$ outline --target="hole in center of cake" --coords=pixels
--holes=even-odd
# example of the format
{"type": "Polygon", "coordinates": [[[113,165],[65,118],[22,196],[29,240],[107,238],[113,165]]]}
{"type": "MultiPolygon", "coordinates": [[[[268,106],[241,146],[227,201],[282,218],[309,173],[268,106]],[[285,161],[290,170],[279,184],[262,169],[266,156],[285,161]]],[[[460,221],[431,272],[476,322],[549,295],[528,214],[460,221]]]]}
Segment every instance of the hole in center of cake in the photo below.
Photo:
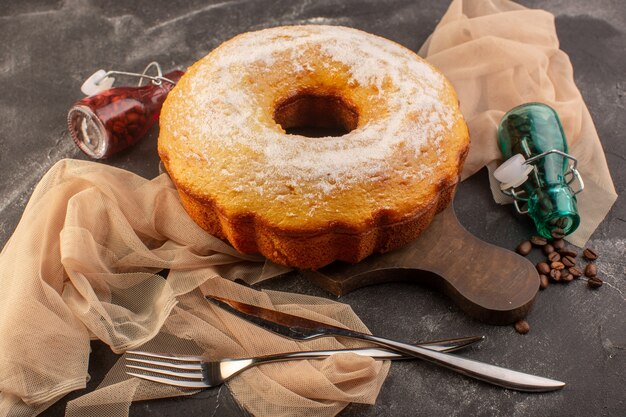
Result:
{"type": "Polygon", "coordinates": [[[356,108],[338,96],[303,93],[288,98],[279,103],[274,110],[274,120],[289,134],[310,137],[342,136],[352,131],[357,127],[359,115],[356,108]]]}

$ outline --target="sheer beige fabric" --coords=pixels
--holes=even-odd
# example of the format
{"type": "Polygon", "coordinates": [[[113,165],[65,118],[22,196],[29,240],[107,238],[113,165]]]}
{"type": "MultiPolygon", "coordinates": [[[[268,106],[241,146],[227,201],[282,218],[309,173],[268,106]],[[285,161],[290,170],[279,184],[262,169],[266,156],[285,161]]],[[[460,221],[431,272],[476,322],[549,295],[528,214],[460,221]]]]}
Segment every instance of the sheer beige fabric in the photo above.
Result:
{"type": "MultiPolygon", "coordinates": [[[[463,114],[470,128],[471,145],[462,176],[467,178],[486,165],[491,173],[502,159],[497,145],[496,129],[505,112],[522,103],[537,101],[551,105],[560,116],[570,148],[570,154],[579,159],[579,170],[585,182],[585,191],[577,196],[581,223],[578,230],[566,238],[573,244],[583,246],[607,214],[617,197],[607,165],[602,147],[589,112],[574,81],[572,67],[568,56],[560,50],[553,15],[542,10],[531,10],[510,1],[502,0],[454,0],[432,34],[418,53],[443,71],[457,91],[463,114]]],[[[511,203],[510,199],[501,194],[496,180],[490,175],[493,198],[500,204],[511,203]]]]}
{"type": "MultiPolygon", "coordinates": [[[[1,253],[0,263],[0,416],[31,416],[67,392],[85,387],[88,375],[90,339],[100,339],[118,353],[151,341],[150,349],[165,352],[204,353],[213,358],[238,357],[305,349],[342,347],[333,338],[299,344],[270,334],[210,306],[202,297],[202,291],[278,309],[363,331],[368,331],[348,306],[324,299],[292,294],[262,293],[220,277],[237,278],[253,283],[288,270],[257,257],[241,255],[228,245],[204,232],[187,216],[167,175],[149,181],[129,172],[96,163],[67,160],[57,163],[38,184],[15,232],[1,253]],[[155,273],[165,268],[171,270],[166,280],[155,273]]],[[[305,415],[333,416],[350,402],[373,403],[386,374],[389,364],[342,355],[325,360],[268,364],[235,377],[229,388],[242,405],[257,416],[289,416],[295,408],[305,415]]],[[[118,363],[97,391],[71,403],[69,415],[126,416],[130,401],[183,394],[181,390],[126,378],[118,363]]]]}

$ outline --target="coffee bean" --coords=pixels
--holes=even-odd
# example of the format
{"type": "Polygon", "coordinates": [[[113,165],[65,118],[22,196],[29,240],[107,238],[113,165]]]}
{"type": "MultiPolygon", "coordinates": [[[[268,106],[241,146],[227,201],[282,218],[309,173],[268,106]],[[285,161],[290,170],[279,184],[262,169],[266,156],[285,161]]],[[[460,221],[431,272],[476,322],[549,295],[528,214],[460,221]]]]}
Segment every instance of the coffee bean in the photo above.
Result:
{"type": "Polygon", "coordinates": [[[587,283],[590,288],[596,289],[602,286],[603,282],[600,278],[596,277],[592,277],[588,279],[587,283]]]}
{"type": "MultiPolygon", "coordinates": [[[[552,202],[547,198],[547,194],[542,198],[541,198],[537,201],[537,205],[539,209],[539,211],[551,211],[553,208],[552,202]]],[[[554,222],[550,222],[551,225],[554,225],[554,222]]]]}
{"type": "Polygon", "coordinates": [[[567,268],[572,267],[576,265],[576,260],[574,257],[568,256],[566,256],[562,258],[561,261],[567,268]]]}
{"type": "Polygon", "coordinates": [[[582,277],[583,273],[579,268],[575,267],[571,267],[569,268],[568,269],[569,273],[575,277],[576,278],[582,277]]]}
{"type": "Polygon", "coordinates": [[[586,248],[583,252],[583,256],[587,259],[592,261],[597,259],[598,257],[597,253],[593,250],[589,248],[586,248]]]}
{"type": "Polygon", "coordinates": [[[547,276],[543,274],[541,274],[540,277],[540,289],[542,290],[548,287],[549,283],[549,280],[547,276]]]}
{"type": "Polygon", "coordinates": [[[559,250],[559,254],[563,257],[568,256],[570,256],[574,258],[577,257],[577,253],[571,250],[567,249],[561,249],[563,250],[559,250]]]}
{"type": "Polygon", "coordinates": [[[530,241],[526,240],[524,241],[523,241],[517,246],[516,251],[519,254],[525,256],[529,254],[532,249],[532,244],[530,241]]]}
{"type": "Polygon", "coordinates": [[[520,334],[526,334],[530,331],[530,327],[527,321],[525,320],[520,320],[515,323],[514,327],[516,331],[520,334]]]}
{"type": "Polygon", "coordinates": [[[554,247],[551,244],[547,244],[543,246],[543,250],[544,254],[548,255],[554,252],[556,252],[555,251],[554,247]]]}
{"type": "Polygon", "coordinates": [[[561,274],[560,270],[554,269],[552,269],[549,274],[551,279],[556,282],[559,282],[561,279],[561,274]]]}
{"type": "Polygon", "coordinates": [[[536,265],[537,269],[540,274],[549,274],[550,272],[550,266],[545,262],[541,262],[536,265]]]}
{"type": "Polygon", "coordinates": [[[584,273],[587,277],[595,277],[597,274],[597,268],[595,264],[594,264],[591,263],[586,265],[584,273]]]}
{"type": "Polygon", "coordinates": [[[559,271],[565,268],[565,266],[562,262],[558,261],[554,262],[553,261],[550,265],[551,268],[559,271]]]}
{"type": "Polygon", "coordinates": [[[561,281],[565,283],[568,283],[574,280],[574,276],[572,274],[571,275],[567,269],[565,269],[561,271],[561,281]]]}
{"type": "Polygon", "coordinates": [[[564,249],[565,247],[565,241],[562,239],[557,239],[552,242],[553,247],[558,251],[564,249]]]}
{"type": "Polygon", "coordinates": [[[561,256],[556,252],[553,252],[549,254],[548,257],[547,257],[550,262],[556,262],[561,260],[561,256]]]}
{"type": "Polygon", "coordinates": [[[547,240],[541,236],[535,235],[530,238],[531,243],[536,246],[543,246],[547,244],[547,240]]]}
{"type": "Polygon", "coordinates": [[[560,228],[556,228],[551,231],[551,236],[556,239],[560,239],[564,237],[565,235],[564,230],[560,228]]]}

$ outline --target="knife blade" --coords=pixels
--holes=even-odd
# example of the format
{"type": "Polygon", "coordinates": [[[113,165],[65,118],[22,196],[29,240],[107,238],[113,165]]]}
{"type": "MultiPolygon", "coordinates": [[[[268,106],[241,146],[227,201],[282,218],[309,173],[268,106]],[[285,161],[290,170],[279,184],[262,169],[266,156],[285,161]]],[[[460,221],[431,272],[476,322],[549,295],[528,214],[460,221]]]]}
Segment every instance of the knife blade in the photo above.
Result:
{"type": "Polygon", "coordinates": [[[544,392],[562,389],[566,384],[560,381],[528,374],[521,372],[424,348],[397,341],[346,329],[285,313],[211,295],[206,295],[207,300],[225,310],[247,321],[285,337],[298,340],[309,340],[321,337],[339,336],[368,341],[442,366],[467,376],[510,389],[529,392],[544,392]]]}
{"type": "MultiPolygon", "coordinates": [[[[337,330],[342,330],[342,328],[326,324],[301,317],[227,299],[215,296],[206,296],[207,300],[213,303],[226,311],[262,328],[273,332],[284,337],[301,340],[307,335],[312,338],[319,334],[323,328],[331,328],[337,330]]],[[[418,344],[430,350],[450,352],[461,349],[478,342],[484,340],[484,336],[470,336],[434,341],[422,342],[418,344]]],[[[396,352],[398,357],[404,354],[393,349],[390,349],[391,352],[396,352]]]]}

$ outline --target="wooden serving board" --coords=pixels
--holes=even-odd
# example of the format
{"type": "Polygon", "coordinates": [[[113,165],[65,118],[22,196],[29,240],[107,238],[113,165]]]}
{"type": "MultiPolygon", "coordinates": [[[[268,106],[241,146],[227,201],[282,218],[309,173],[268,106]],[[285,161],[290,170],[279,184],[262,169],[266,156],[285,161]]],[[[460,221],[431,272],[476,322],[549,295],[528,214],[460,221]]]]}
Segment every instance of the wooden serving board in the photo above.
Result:
{"type": "Polygon", "coordinates": [[[460,225],[451,204],[447,209],[437,215],[429,227],[413,242],[392,252],[371,256],[356,264],[336,262],[317,271],[301,271],[317,285],[338,296],[368,285],[398,281],[410,281],[434,287],[444,292],[468,315],[486,323],[502,325],[513,323],[527,315],[531,308],[539,288],[540,281],[538,273],[532,263],[515,252],[492,245],[478,239],[460,225]]]}

